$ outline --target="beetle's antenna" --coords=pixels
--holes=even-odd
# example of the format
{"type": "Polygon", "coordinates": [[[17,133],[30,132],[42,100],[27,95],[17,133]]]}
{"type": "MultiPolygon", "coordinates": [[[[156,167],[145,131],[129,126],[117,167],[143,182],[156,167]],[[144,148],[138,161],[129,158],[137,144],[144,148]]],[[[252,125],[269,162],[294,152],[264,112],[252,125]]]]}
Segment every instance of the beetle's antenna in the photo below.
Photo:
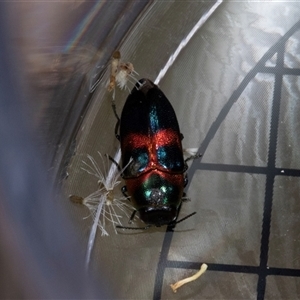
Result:
{"type": "Polygon", "coordinates": [[[196,212],[194,212],[190,214],[177,221],[173,222],[172,222],[169,224],[167,225],[175,225],[187,219],[196,214],[196,212]]]}
{"type": "Polygon", "coordinates": [[[150,225],[143,227],[129,227],[118,225],[116,225],[116,228],[123,229],[141,230],[145,230],[150,228],[152,226],[150,225]]]}
{"type": "MultiPolygon", "coordinates": [[[[139,230],[146,230],[153,226],[151,225],[150,225],[143,227],[130,227],[118,225],[116,225],[116,228],[120,229],[139,230]]],[[[172,222],[168,224],[165,224],[169,226],[175,225],[187,219],[196,214],[196,212],[194,212],[177,221],[172,222]]]]}

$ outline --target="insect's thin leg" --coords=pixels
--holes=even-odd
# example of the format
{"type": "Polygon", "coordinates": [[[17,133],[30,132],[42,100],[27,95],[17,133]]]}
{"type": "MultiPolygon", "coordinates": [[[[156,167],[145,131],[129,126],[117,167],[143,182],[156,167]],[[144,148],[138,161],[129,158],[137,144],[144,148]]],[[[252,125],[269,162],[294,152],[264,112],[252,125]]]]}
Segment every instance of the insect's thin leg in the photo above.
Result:
{"type": "MultiPolygon", "coordinates": [[[[138,80],[134,79],[136,80],[130,79],[128,81],[130,84],[131,85],[136,89],[137,89],[136,85],[135,85],[137,81],[138,80]]],[[[128,89],[129,94],[131,94],[132,90],[132,88],[131,90],[127,84],[126,88],[128,89]]]]}
{"type": "Polygon", "coordinates": [[[131,92],[130,88],[126,85],[126,89],[127,89],[130,94],[131,92]]]}
{"type": "Polygon", "coordinates": [[[120,122],[120,119],[117,113],[116,108],[115,101],[112,101],[112,107],[114,114],[117,119],[117,122],[115,126],[115,135],[118,140],[120,140],[120,135],[118,134],[120,122]]]}
{"type": "Polygon", "coordinates": [[[133,79],[135,82],[138,81],[136,77],[132,74],[128,74],[129,78],[133,79]]]}
{"type": "Polygon", "coordinates": [[[131,78],[127,80],[129,81],[128,82],[134,86],[137,81],[134,77],[133,79],[131,78]]]}
{"type": "Polygon", "coordinates": [[[120,121],[120,119],[117,113],[115,101],[112,101],[112,107],[114,114],[118,121],[120,121]]]}

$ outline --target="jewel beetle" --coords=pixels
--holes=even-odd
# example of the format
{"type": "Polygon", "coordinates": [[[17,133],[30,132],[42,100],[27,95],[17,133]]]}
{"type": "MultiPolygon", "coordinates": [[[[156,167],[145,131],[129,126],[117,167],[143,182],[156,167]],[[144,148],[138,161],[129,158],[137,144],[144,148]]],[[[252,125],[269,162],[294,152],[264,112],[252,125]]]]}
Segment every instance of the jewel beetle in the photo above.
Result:
{"type": "Polygon", "coordinates": [[[118,117],[115,106],[113,105],[114,112],[118,120],[115,131],[116,137],[120,140],[122,164],[123,171],[122,175],[126,185],[123,189],[123,193],[127,196],[136,210],[139,214],[140,218],[148,227],[174,224],[178,223],[177,219],[182,201],[184,187],[187,185],[187,177],[185,173],[188,167],[186,161],[191,158],[184,160],[182,142],[183,136],[180,131],[178,121],[174,110],[170,102],[158,86],[148,79],[141,79],[136,84],[126,101],[121,114],[121,118],[118,117]]]}

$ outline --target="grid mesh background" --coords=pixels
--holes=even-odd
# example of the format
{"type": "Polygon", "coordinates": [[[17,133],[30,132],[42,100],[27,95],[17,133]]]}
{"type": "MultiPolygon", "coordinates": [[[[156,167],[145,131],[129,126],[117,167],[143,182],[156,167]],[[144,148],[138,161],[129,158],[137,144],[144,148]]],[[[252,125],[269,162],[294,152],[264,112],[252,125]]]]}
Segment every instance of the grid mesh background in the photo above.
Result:
{"type": "MultiPolygon", "coordinates": [[[[204,260],[186,261],[172,258],[171,248],[174,238],[173,229],[169,227],[165,235],[158,265],[154,289],[153,299],[165,298],[164,282],[172,282],[172,270],[179,269],[185,269],[198,270],[203,262],[208,264],[207,281],[211,281],[211,287],[214,281],[218,281],[220,291],[224,296],[232,299],[247,295],[248,292],[260,299],[280,299],[279,287],[283,287],[287,295],[294,295],[293,299],[299,297],[300,270],[299,266],[300,244],[299,240],[300,210],[299,198],[300,186],[300,173],[299,162],[295,140],[299,127],[299,104],[297,100],[299,96],[299,80],[300,70],[298,65],[289,60],[287,48],[292,47],[293,42],[290,37],[299,38],[300,21],[298,22],[274,45],[269,49],[256,65],[245,77],[221,110],[217,118],[212,124],[199,148],[199,152],[204,154],[216,138],[225,118],[236,109],[243,109],[243,92],[256,81],[264,81],[264,84],[255,86],[255,92],[252,96],[255,117],[261,132],[259,140],[251,140],[251,136],[245,136],[245,142],[258,143],[265,143],[267,148],[267,157],[260,156],[254,160],[259,164],[251,166],[251,159],[243,159],[244,164],[232,163],[205,162],[200,160],[195,160],[189,170],[189,184],[193,185],[193,179],[201,174],[210,178],[207,184],[218,176],[227,176],[228,188],[232,188],[230,176],[243,177],[249,186],[246,190],[251,191],[252,197],[248,205],[259,212],[256,214],[261,216],[260,220],[252,218],[253,228],[247,228],[248,221],[243,224],[246,216],[237,216],[238,223],[245,233],[245,239],[240,247],[247,247],[245,241],[254,241],[258,230],[261,237],[256,246],[257,256],[249,254],[247,264],[240,264],[226,256],[221,263],[208,263],[204,260]],[[226,284],[225,278],[229,278],[235,285],[240,287],[238,293],[234,294],[226,284]],[[265,99],[264,89],[272,90],[272,99],[265,99]],[[267,114],[261,113],[260,104],[266,107],[267,114]],[[263,203],[251,200],[263,197],[263,203]],[[287,97],[295,97],[294,101],[287,101],[287,97]],[[210,277],[209,272],[214,272],[214,277],[210,277]],[[250,276],[240,277],[241,273],[250,276]],[[260,189],[264,195],[258,194],[260,189]],[[294,94],[289,95],[291,89],[294,94]],[[240,103],[238,107],[234,104],[240,103]],[[293,86],[292,90],[289,85],[293,86]]],[[[225,232],[226,220],[220,225],[220,236],[225,232]]],[[[236,127],[243,126],[244,120],[236,120],[236,127]]],[[[249,152],[240,154],[250,158],[253,154],[249,152]]],[[[198,297],[196,293],[184,296],[189,298],[198,297]]],[[[226,187],[222,196],[226,199],[226,187]]],[[[243,137],[235,139],[242,143],[243,137]]],[[[207,241],[201,240],[204,248],[207,241]]],[[[231,201],[228,205],[239,205],[231,201]]]]}

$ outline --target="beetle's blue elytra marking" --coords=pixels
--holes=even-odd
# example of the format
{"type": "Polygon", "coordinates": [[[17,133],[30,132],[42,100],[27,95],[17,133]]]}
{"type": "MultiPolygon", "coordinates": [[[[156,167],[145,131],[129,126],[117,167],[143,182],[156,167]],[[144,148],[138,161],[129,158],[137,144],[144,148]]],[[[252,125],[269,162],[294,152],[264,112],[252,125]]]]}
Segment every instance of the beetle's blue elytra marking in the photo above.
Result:
{"type": "Polygon", "coordinates": [[[152,105],[151,108],[149,115],[150,123],[150,131],[154,133],[155,133],[159,130],[160,130],[158,114],[157,113],[157,107],[154,105],[152,105]]]}
{"type": "Polygon", "coordinates": [[[177,152],[179,152],[177,147],[169,146],[162,146],[157,149],[157,156],[158,162],[163,168],[177,172],[176,171],[180,172],[182,169],[182,161],[177,159],[180,153],[177,152]]]}
{"type": "Polygon", "coordinates": [[[136,166],[136,172],[140,173],[144,171],[149,163],[149,156],[148,149],[144,147],[145,148],[139,148],[133,149],[132,154],[132,156],[134,163],[132,164],[136,166]]]}

